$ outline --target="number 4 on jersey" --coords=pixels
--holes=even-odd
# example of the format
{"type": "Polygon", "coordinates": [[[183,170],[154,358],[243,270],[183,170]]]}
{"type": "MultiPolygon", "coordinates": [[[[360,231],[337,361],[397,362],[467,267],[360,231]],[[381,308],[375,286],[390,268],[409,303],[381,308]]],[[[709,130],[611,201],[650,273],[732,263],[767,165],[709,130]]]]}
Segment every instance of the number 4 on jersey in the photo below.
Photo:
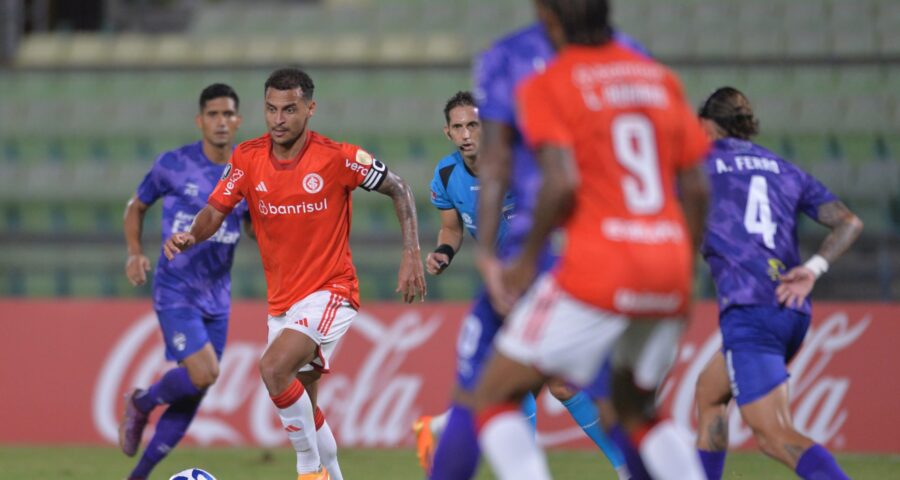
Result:
{"type": "Polygon", "coordinates": [[[755,175],[751,177],[744,219],[744,225],[748,233],[762,235],[763,240],[766,247],[774,250],[775,246],[775,235],[777,230],[777,226],[772,220],[771,211],[767,189],[767,182],[765,177],[759,175],[755,175]]]}

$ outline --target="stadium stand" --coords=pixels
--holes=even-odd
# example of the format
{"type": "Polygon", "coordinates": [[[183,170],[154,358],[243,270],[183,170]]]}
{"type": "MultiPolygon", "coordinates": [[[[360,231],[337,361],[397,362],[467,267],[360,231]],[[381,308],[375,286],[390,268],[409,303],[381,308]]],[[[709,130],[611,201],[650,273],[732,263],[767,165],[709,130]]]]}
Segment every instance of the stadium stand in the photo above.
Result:
{"type": "MultiPolygon", "coordinates": [[[[122,276],[121,217],[124,202],[158,153],[194,140],[195,93],[205,84],[226,80],[242,95],[242,140],[262,134],[261,84],[271,68],[287,63],[305,65],[317,83],[315,128],[331,136],[362,144],[415,185],[424,247],[432,245],[438,221],[428,201],[427,185],[435,162],[451,147],[440,134],[442,101],[456,90],[469,88],[469,59],[499,32],[531,21],[532,11],[517,0],[479,1],[332,0],[316,2],[186,2],[171,2],[183,18],[161,33],[143,29],[94,33],[55,31],[25,35],[10,65],[0,68],[0,244],[0,295],[135,295],[149,290],[133,291],[122,276]]],[[[616,23],[677,69],[693,102],[724,83],[741,87],[751,98],[763,123],[761,142],[813,172],[863,214],[867,235],[849,259],[836,265],[859,287],[842,298],[897,298],[900,288],[900,138],[900,3],[890,0],[777,0],[757,2],[734,0],[633,0],[614,3],[616,23]]],[[[354,247],[383,253],[358,257],[364,298],[392,298],[395,262],[393,213],[388,200],[358,197],[354,211],[354,247]]],[[[431,297],[465,299],[479,282],[467,254],[445,278],[432,282],[431,297]]],[[[257,297],[264,291],[257,255],[250,242],[243,242],[237,257],[236,294],[257,297]]],[[[822,232],[806,221],[800,235],[817,239],[822,232]]],[[[159,238],[158,221],[150,217],[146,229],[159,238]]],[[[827,295],[839,287],[825,282],[819,294],[827,295]]]]}

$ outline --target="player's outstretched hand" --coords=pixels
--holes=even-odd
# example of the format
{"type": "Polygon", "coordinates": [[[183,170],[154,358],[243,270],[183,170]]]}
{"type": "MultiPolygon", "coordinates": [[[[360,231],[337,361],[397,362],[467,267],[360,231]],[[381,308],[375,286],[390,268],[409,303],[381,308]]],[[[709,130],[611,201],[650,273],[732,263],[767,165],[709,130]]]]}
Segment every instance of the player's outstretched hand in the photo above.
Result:
{"type": "Polygon", "coordinates": [[[128,256],[125,267],[126,276],[131,284],[136,287],[142,285],[147,281],[146,272],[150,270],[150,263],[148,258],[142,254],[133,254],[128,256]]]}
{"type": "Polygon", "coordinates": [[[776,293],[779,303],[791,308],[801,306],[806,298],[810,293],[815,283],[816,279],[814,273],[809,269],[802,265],[793,268],[785,274],[781,276],[781,282],[776,289],[776,293]]]}
{"type": "Polygon", "coordinates": [[[507,290],[503,280],[503,268],[501,262],[493,254],[481,253],[476,254],[476,264],[481,273],[485,288],[492,306],[500,315],[505,316],[510,312],[515,301],[516,297],[507,290]]]}
{"type": "Polygon", "coordinates": [[[174,258],[176,254],[180,253],[189,248],[195,244],[195,238],[189,233],[183,232],[175,233],[175,234],[166,241],[163,248],[165,256],[170,260],[174,258]]]}
{"type": "Polygon", "coordinates": [[[427,292],[422,263],[420,257],[420,252],[418,248],[414,250],[405,248],[398,275],[398,284],[396,292],[401,293],[404,303],[412,303],[418,295],[423,302],[427,292]]]}
{"type": "Polygon", "coordinates": [[[426,258],[426,269],[429,274],[434,275],[440,275],[449,265],[450,259],[445,253],[431,252],[426,258]]]}

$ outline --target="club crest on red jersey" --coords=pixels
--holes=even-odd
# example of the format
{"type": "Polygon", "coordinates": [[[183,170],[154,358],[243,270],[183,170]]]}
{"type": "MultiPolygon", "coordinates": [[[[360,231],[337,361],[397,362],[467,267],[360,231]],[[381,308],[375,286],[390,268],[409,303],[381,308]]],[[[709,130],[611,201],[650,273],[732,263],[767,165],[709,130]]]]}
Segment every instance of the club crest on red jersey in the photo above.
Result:
{"type": "Polygon", "coordinates": [[[322,177],[316,173],[309,173],[303,178],[302,185],[304,190],[308,193],[313,194],[317,193],[321,191],[324,185],[324,181],[322,177]]]}

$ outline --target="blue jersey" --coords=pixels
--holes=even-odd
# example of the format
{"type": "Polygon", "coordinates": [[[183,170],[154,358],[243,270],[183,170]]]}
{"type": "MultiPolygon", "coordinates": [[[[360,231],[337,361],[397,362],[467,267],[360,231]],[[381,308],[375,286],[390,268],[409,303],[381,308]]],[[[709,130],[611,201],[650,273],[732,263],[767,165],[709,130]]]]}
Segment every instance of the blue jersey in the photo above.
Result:
{"type": "MultiPolygon", "coordinates": [[[[465,229],[473,238],[477,239],[477,207],[478,193],[480,188],[478,179],[465,163],[461,154],[457,151],[444,157],[437,164],[431,184],[431,202],[440,210],[455,209],[465,229]]],[[[496,243],[501,244],[505,238],[515,207],[514,198],[508,192],[504,199],[496,243]]]]}
{"type": "MultiPolygon", "coordinates": [[[[159,310],[193,307],[210,316],[228,313],[230,306],[230,272],[236,247],[240,237],[240,223],[247,206],[243,202],[227,216],[220,229],[207,241],[199,243],[170,261],[160,253],[153,285],[154,309],[159,310]]],[[[149,206],[162,197],[162,236],[163,242],[174,233],[189,231],[194,216],[207,204],[207,200],[221,176],[226,166],[213,163],[203,153],[201,141],[161,154],[136,190],[137,198],[149,206]]]]}
{"type": "MultiPolygon", "coordinates": [[[[818,207],[837,199],[824,185],[795,165],[782,159],[768,150],[751,142],[733,138],[724,138],[714,143],[705,163],[711,186],[711,202],[702,252],[711,270],[717,289],[720,311],[734,305],[779,306],[775,292],[780,275],[800,263],[796,231],[798,212],[817,220],[818,207]]],[[[809,299],[798,310],[804,313],[810,313],[809,299]]]]}
{"type": "MultiPolygon", "coordinates": [[[[556,54],[541,24],[537,23],[519,30],[499,40],[490,48],[475,59],[474,74],[474,89],[481,119],[503,123],[514,127],[513,161],[510,188],[510,192],[516,200],[516,205],[504,243],[500,245],[502,258],[508,258],[519,251],[533,223],[532,215],[541,181],[540,171],[531,152],[525,145],[516,120],[515,91],[520,83],[534,74],[543,71],[556,54]]],[[[613,40],[642,54],[649,56],[643,47],[626,35],[616,32],[613,40]]]]}

